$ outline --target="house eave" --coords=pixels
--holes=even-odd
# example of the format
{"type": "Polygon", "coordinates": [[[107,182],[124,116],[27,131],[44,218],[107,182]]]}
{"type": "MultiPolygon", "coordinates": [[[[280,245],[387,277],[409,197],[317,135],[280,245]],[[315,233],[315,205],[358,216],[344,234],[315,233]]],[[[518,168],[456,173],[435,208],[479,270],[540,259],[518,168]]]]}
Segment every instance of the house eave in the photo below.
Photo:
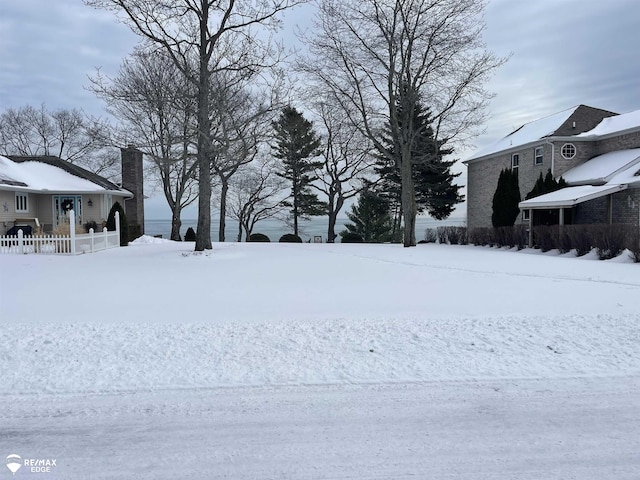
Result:
{"type": "Polygon", "coordinates": [[[639,126],[600,135],[594,135],[582,136],[578,135],[570,136],[555,136],[543,137],[537,140],[484,155],[480,157],[472,158],[463,161],[462,163],[466,165],[494,157],[511,153],[516,153],[521,150],[553,142],[594,142],[629,134],[640,132],[640,126],[639,126]]]}
{"type": "Polygon", "coordinates": [[[519,208],[525,210],[530,210],[556,208],[569,208],[581,203],[608,195],[628,189],[628,184],[620,184],[618,185],[613,185],[609,188],[600,191],[585,195],[561,200],[536,202],[535,198],[523,201],[518,204],[519,208]]]}
{"type": "Polygon", "coordinates": [[[466,165],[487,159],[511,153],[517,153],[525,149],[543,145],[555,142],[590,142],[599,140],[602,137],[597,137],[591,136],[587,137],[567,136],[551,136],[549,137],[543,137],[537,140],[491,153],[478,157],[465,160],[462,163],[466,165]]]}
{"type": "Polygon", "coordinates": [[[37,189],[28,187],[5,185],[0,185],[0,191],[6,191],[30,193],[46,195],[97,195],[108,194],[120,196],[127,198],[133,198],[133,193],[125,190],[108,190],[100,189],[79,191],[81,190],[59,190],[37,189]]]}

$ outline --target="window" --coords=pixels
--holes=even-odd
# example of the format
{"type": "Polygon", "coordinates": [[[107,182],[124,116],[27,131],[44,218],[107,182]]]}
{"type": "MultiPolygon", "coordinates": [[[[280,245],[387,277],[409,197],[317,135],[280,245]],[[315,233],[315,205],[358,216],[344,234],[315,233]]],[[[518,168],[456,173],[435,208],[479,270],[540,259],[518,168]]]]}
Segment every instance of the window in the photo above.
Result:
{"type": "Polygon", "coordinates": [[[18,212],[27,212],[28,210],[28,194],[17,194],[16,192],[15,199],[15,211],[18,212]]]}
{"type": "Polygon", "coordinates": [[[534,153],[534,159],[535,165],[541,165],[543,164],[544,150],[544,146],[540,146],[535,148],[534,153]]]}
{"type": "Polygon", "coordinates": [[[519,166],[519,154],[512,154],[511,164],[512,168],[518,168],[519,166]]]}
{"type": "Polygon", "coordinates": [[[574,145],[569,143],[562,145],[561,151],[561,155],[566,159],[571,159],[575,157],[576,153],[576,149],[574,145]]]}
{"type": "Polygon", "coordinates": [[[530,210],[526,209],[522,211],[522,217],[523,221],[529,221],[530,217],[530,210]]]}

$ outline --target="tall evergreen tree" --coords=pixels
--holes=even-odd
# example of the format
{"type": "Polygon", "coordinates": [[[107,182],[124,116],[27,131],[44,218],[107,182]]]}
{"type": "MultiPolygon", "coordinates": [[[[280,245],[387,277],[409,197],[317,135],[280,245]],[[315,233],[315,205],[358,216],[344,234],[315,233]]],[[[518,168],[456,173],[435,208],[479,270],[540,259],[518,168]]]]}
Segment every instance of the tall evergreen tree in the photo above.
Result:
{"type": "Polygon", "coordinates": [[[310,185],[317,177],[314,171],[322,167],[322,161],[312,159],[320,154],[319,150],[320,140],[313,128],[312,123],[304,118],[303,114],[291,106],[287,106],[282,111],[277,121],[273,122],[276,143],[272,146],[274,157],[282,161],[282,172],[277,172],[279,176],[291,182],[291,192],[285,205],[290,208],[293,224],[294,234],[299,235],[299,219],[307,219],[312,216],[318,216],[326,214],[326,203],[319,200],[316,194],[311,191],[310,185]]]}
{"type": "Polygon", "coordinates": [[[346,213],[347,216],[352,223],[345,224],[346,230],[339,234],[343,237],[348,233],[359,235],[365,242],[372,243],[379,243],[391,241],[392,237],[392,223],[388,200],[371,190],[365,189],[361,193],[356,204],[352,205],[351,211],[346,213]]]}
{"type": "Polygon", "coordinates": [[[498,181],[498,184],[492,200],[492,207],[493,211],[492,218],[493,227],[513,226],[520,211],[518,205],[521,200],[517,170],[508,168],[501,171],[498,181]]]}
{"type": "MultiPolygon", "coordinates": [[[[446,139],[437,139],[431,124],[431,115],[429,109],[424,109],[420,102],[416,102],[412,120],[414,131],[411,153],[412,172],[414,187],[414,194],[417,212],[422,213],[426,211],[431,217],[440,220],[447,218],[452,212],[456,204],[461,202],[464,198],[459,192],[460,186],[453,184],[453,180],[460,175],[450,172],[455,160],[446,161],[443,157],[453,153],[453,148],[445,147],[446,139]]],[[[381,178],[377,189],[383,197],[389,201],[393,214],[394,231],[399,232],[402,215],[401,201],[402,183],[399,168],[399,158],[391,161],[386,157],[381,157],[375,170],[381,178]]],[[[388,134],[384,140],[396,157],[393,139],[388,134]]],[[[402,106],[398,104],[397,108],[399,120],[403,118],[402,106]]]]}
{"type": "MultiPolygon", "coordinates": [[[[525,199],[529,199],[564,188],[568,185],[561,176],[557,182],[552,174],[549,168],[543,179],[542,171],[532,190],[526,195],[525,199]]],[[[533,225],[557,225],[559,222],[559,209],[550,209],[548,210],[538,210],[534,211],[533,219],[533,225]]]]}

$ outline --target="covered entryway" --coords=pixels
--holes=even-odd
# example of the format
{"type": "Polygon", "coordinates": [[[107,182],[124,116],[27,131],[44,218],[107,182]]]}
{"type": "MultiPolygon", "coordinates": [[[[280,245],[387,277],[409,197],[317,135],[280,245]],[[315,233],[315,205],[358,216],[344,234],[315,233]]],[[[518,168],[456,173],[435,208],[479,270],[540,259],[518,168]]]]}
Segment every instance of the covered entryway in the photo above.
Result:
{"type": "Polygon", "coordinates": [[[76,213],[75,218],[75,225],[82,225],[82,196],[78,195],[53,195],[53,226],[54,228],[63,223],[68,223],[69,219],[69,213],[72,209],[76,213]]]}
{"type": "MultiPolygon", "coordinates": [[[[572,209],[577,205],[584,202],[619,192],[627,189],[627,184],[618,184],[614,185],[603,185],[599,186],[587,185],[568,187],[520,202],[519,205],[520,210],[529,210],[529,247],[533,246],[533,234],[534,218],[540,218],[541,215],[535,215],[535,211],[553,211],[546,216],[554,220],[553,224],[564,225],[568,223],[572,223],[572,209]],[[568,218],[565,218],[566,213],[569,213],[568,218]],[[558,215],[553,214],[554,210],[558,215]]],[[[609,211],[608,218],[603,218],[601,223],[611,223],[611,216],[609,211]]]]}

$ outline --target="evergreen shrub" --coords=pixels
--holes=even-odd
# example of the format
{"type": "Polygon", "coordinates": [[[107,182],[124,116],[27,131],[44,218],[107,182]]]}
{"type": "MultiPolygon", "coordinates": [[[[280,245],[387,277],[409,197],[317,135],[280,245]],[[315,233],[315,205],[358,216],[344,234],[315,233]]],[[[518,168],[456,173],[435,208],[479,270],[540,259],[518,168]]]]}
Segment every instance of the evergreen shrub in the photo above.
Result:
{"type": "Polygon", "coordinates": [[[286,234],[282,236],[281,236],[279,240],[280,243],[303,243],[302,239],[297,235],[293,234],[286,234]]]}
{"type": "Polygon", "coordinates": [[[195,242],[196,240],[196,233],[192,227],[189,227],[186,232],[184,237],[184,241],[187,242],[195,242]]]}
{"type": "Polygon", "coordinates": [[[249,238],[249,242],[270,242],[270,238],[266,235],[261,233],[252,233],[249,238]]]}
{"type": "Polygon", "coordinates": [[[111,208],[107,218],[106,226],[108,231],[116,231],[115,212],[118,211],[120,218],[120,246],[127,246],[129,237],[128,234],[128,226],[124,210],[120,204],[116,201],[111,208]]]}
{"type": "Polygon", "coordinates": [[[340,233],[341,239],[341,243],[364,243],[364,240],[361,235],[351,232],[345,231],[340,233]]]}

